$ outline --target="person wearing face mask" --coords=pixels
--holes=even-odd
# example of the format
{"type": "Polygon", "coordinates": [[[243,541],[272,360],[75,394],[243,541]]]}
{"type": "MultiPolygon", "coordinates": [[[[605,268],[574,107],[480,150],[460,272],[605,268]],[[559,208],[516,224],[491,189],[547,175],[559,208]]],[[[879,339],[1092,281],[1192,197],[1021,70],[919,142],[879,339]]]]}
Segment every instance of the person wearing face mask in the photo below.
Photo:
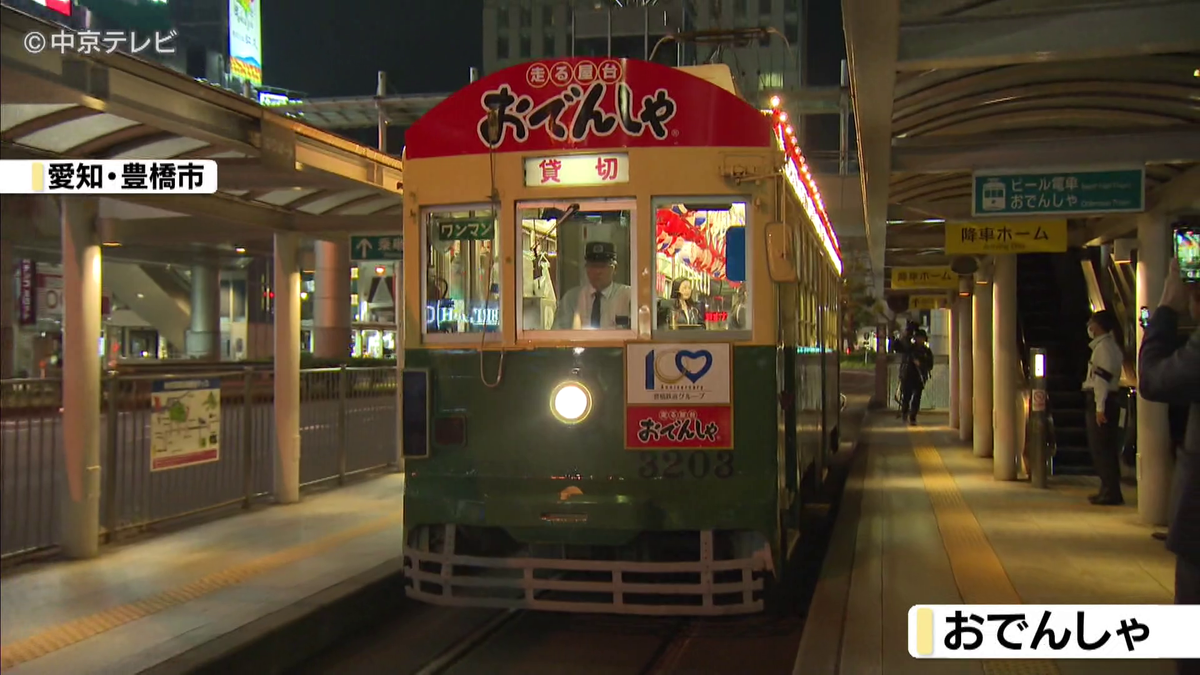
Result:
{"type": "Polygon", "coordinates": [[[1118,323],[1115,316],[1110,310],[1099,310],[1092,315],[1087,324],[1091,353],[1086,376],[1082,388],[1085,393],[1085,420],[1088,443],[1101,487],[1098,493],[1089,497],[1090,502],[1097,505],[1119,505],[1124,503],[1120,485],[1119,447],[1120,439],[1117,427],[1120,404],[1116,395],[1123,364],[1123,352],[1114,333],[1118,323]]]}
{"type": "MultiPolygon", "coordinates": [[[[1200,284],[1185,285],[1178,263],[1173,259],[1169,266],[1160,304],[1146,325],[1139,354],[1138,381],[1139,392],[1144,399],[1155,402],[1185,404],[1189,406],[1184,442],[1177,452],[1172,491],[1166,547],[1176,555],[1175,584],[1175,604],[1200,604],[1200,327],[1193,331],[1186,344],[1179,346],[1176,340],[1180,315],[1187,311],[1200,323],[1200,284]]],[[[1200,675],[1200,660],[1176,661],[1179,675],[1200,675]]]]}

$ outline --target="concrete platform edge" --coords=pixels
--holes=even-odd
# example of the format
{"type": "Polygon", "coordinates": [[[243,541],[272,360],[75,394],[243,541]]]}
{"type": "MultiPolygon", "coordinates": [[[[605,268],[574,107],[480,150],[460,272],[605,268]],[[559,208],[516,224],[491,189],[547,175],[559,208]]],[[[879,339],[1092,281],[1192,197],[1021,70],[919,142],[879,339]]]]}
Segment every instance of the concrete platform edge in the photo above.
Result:
{"type": "Polygon", "coordinates": [[[851,464],[841,496],[827,551],[807,615],[823,617],[820,622],[805,622],[792,675],[837,675],[838,671],[850,585],[850,575],[856,550],[858,520],[860,516],[866,470],[866,460],[862,440],[868,419],[873,409],[868,406],[864,411],[853,443],[851,464]]]}
{"type": "Polygon", "coordinates": [[[143,675],[215,674],[230,675],[246,674],[263,675],[287,672],[345,639],[365,631],[406,602],[402,558],[398,557],[372,569],[327,588],[287,607],[238,628],[220,637],[142,671],[143,675]]]}

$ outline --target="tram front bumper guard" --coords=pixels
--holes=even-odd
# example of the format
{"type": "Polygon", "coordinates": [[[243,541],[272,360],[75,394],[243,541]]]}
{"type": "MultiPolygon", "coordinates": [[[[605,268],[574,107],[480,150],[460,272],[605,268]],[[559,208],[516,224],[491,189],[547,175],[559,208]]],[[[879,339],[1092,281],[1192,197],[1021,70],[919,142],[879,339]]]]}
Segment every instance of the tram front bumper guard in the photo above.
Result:
{"type": "Polygon", "coordinates": [[[712,532],[701,532],[701,560],[682,562],[644,562],[570,559],[481,557],[430,552],[404,546],[407,597],[438,605],[468,607],[517,608],[550,611],[650,615],[708,616],[758,613],[764,609],[762,594],[767,566],[760,556],[725,560],[712,560],[712,532]],[[626,581],[626,575],[647,575],[696,576],[696,583],[626,581]],[[568,580],[560,577],[574,573],[607,574],[607,581],[568,580]],[[563,599],[561,594],[586,594],[606,600],[563,599]],[[629,596],[661,598],[662,602],[633,601],[629,596]],[[717,574],[738,578],[733,581],[714,581],[717,574]],[[455,571],[479,570],[469,576],[455,571]]]}

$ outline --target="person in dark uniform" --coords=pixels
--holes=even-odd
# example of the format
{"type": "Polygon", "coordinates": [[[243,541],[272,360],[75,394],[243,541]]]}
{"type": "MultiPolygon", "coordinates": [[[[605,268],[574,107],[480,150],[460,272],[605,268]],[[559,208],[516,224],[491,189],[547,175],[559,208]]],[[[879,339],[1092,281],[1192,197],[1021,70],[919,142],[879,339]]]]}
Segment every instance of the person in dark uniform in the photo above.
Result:
{"type": "Polygon", "coordinates": [[[627,330],[631,328],[631,287],[613,280],[618,263],[614,243],[594,241],[587,243],[584,258],[587,283],[566,291],[559,300],[553,324],[553,330],[578,330],[582,329],[605,330],[627,330]]]}
{"type": "MultiPolygon", "coordinates": [[[[1144,399],[1156,402],[1186,404],[1190,407],[1184,443],[1177,455],[1172,491],[1167,548],[1176,554],[1175,604],[1200,604],[1200,328],[1194,331],[1184,347],[1176,347],[1179,315],[1188,310],[1196,321],[1200,321],[1200,284],[1185,285],[1178,263],[1172,258],[1167,274],[1162,297],[1144,332],[1139,355],[1139,392],[1144,399]]],[[[1200,675],[1200,660],[1179,660],[1176,671],[1181,675],[1200,675]]]]}
{"type": "Polygon", "coordinates": [[[934,357],[931,349],[926,345],[927,333],[919,328],[913,334],[913,343],[908,346],[900,367],[899,377],[901,386],[901,418],[907,418],[910,424],[915,425],[917,416],[920,410],[923,390],[933,367],[934,357]]]}
{"type": "MultiPolygon", "coordinates": [[[[904,360],[914,342],[914,336],[916,331],[920,329],[920,325],[914,321],[909,321],[900,336],[892,340],[890,349],[892,353],[901,355],[901,363],[903,368],[904,360]]],[[[903,378],[898,378],[897,386],[895,391],[894,398],[898,406],[897,418],[903,419],[905,415],[902,410],[903,390],[903,378]]]]}
{"type": "Polygon", "coordinates": [[[1120,505],[1124,503],[1120,481],[1120,436],[1118,426],[1120,404],[1117,393],[1124,360],[1123,351],[1116,338],[1117,318],[1110,310],[1099,310],[1092,315],[1087,324],[1091,353],[1086,377],[1082,385],[1085,396],[1085,420],[1087,437],[1096,472],[1101,482],[1100,492],[1089,497],[1090,502],[1097,505],[1120,505]]]}

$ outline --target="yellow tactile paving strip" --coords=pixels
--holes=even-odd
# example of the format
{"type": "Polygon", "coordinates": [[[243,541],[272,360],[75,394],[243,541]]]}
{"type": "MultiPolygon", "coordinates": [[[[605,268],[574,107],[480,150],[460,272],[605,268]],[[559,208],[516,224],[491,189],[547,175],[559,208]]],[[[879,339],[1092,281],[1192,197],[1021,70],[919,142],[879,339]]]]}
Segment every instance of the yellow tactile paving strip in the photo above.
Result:
{"type": "MultiPolygon", "coordinates": [[[[926,491],[931,502],[957,587],[965,604],[1023,604],[1021,599],[973,512],[966,503],[954,479],[945,466],[938,451],[925,433],[912,428],[910,438],[926,491]]],[[[1032,660],[982,661],[986,675],[1059,675],[1060,671],[1054,661],[1032,660]]]]}
{"type": "Polygon", "coordinates": [[[402,516],[396,515],[371,521],[336,534],[247,562],[204,577],[182,586],[164,591],[135,602],[115,607],[84,617],[60,624],[28,638],[0,647],[0,672],[37,659],[129,623],[189,602],[225,588],[239,584],[264,573],[305,559],[332,549],[353,539],[378,532],[402,522],[402,516]]]}

